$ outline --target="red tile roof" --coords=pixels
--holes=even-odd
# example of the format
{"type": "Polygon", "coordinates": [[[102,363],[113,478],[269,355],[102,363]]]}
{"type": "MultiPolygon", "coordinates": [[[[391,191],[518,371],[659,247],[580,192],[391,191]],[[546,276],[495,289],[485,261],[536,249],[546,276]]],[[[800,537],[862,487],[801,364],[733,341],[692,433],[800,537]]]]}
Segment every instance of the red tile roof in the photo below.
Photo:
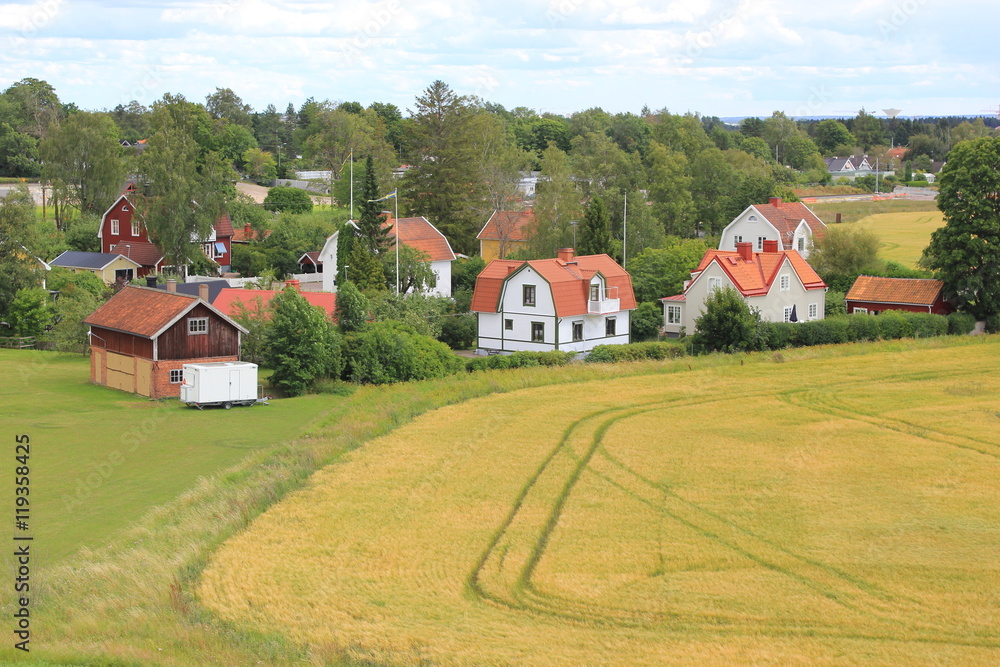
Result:
{"type": "Polygon", "coordinates": [[[551,288],[557,316],[561,317],[588,314],[589,282],[598,273],[604,276],[607,287],[612,290],[611,297],[620,299],[620,310],[631,310],[637,308],[629,274],[607,254],[574,257],[571,261],[552,259],[525,261],[503,260],[492,260],[478,277],[470,309],[475,312],[498,312],[501,292],[507,277],[529,265],[548,282],[551,288]]]}
{"type": "Polygon", "coordinates": [[[764,295],[768,293],[781,268],[787,260],[807,290],[825,288],[826,284],[796,250],[753,253],[749,261],[742,258],[739,252],[709,249],[691,276],[695,277],[707,268],[713,262],[717,263],[724,271],[744,297],[764,295]]]}
{"type": "Polygon", "coordinates": [[[824,235],[826,228],[823,222],[804,204],[800,202],[784,202],[779,198],[772,198],[769,203],[752,205],[755,209],[771,223],[779,232],[784,247],[791,247],[795,230],[803,220],[811,228],[814,240],[819,240],[824,235]]]}
{"type": "MultiPolygon", "coordinates": [[[[85,324],[123,332],[150,339],[157,337],[195,306],[201,303],[218,312],[215,308],[196,297],[185,294],[167,292],[159,289],[128,285],[83,320],[85,324]]],[[[234,322],[228,322],[245,333],[245,329],[234,322]]]]}
{"type": "Polygon", "coordinates": [[[222,214],[214,221],[214,227],[217,238],[224,237],[230,237],[234,236],[234,231],[229,214],[222,214]]]}
{"type": "MultiPolygon", "coordinates": [[[[452,261],[456,259],[455,255],[446,237],[424,217],[399,218],[399,237],[403,244],[425,253],[429,256],[430,261],[452,261]]],[[[389,229],[390,238],[395,238],[395,232],[392,218],[389,216],[383,226],[389,229]]]]}
{"type": "Polygon", "coordinates": [[[535,217],[531,206],[522,211],[495,211],[477,236],[477,240],[501,240],[502,234],[504,239],[512,241],[520,241],[527,240],[527,232],[534,226],[535,217]]]}
{"type": "MultiPolygon", "coordinates": [[[[220,291],[213,304],[218,310],[229,317],[234,317],[238,314],[236,304],[241,303],[249,312],[257,312],[261,303],[265,306],[278,294],[278,290],[251,290],[236,288],[225,288],[220,291]]],[[[329,318],[334,316],[336,305],[336,294],[327,292],[299,292],[311,305],[321,307],[329,318]]]]}
{"type": "Polygon", "coordinates": [[[878,303],[932,306],[940,298],[943,285],[941,280],[924,279],[886,278],[862,275],[858,277],[846,296],[846,300],[878,303]]]}
{"type": "Polygon", "coordinates": [[[143,266],[156,267],[163,259],[163,254],[155,244],[149,242],[133,241],[121,241],[113,247],[110,252],[123,255],[143,266]]]}
{"type": "Polygon", "coordinates": [[[680,295],[675,295],[661,298],[660,301],[684,302],[686,301],[686,295],[682,294],[678,294],[680,295]]]}

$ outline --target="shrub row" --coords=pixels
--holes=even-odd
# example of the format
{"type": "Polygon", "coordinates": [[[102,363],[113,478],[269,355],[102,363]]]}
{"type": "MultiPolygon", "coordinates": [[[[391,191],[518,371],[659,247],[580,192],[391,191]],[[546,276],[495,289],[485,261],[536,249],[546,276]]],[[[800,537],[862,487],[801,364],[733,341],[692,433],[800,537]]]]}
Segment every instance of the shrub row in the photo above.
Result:
{"type": "Polygon", "coordinates": [[[760,322],[768,348],[773,350],[792,347],[894,339],[909,337],[923,338],[950,334],[961,335],[969,333],[975,325],[974,317],[961,313],[955,313],[949,316],[901,311],[885,311],[876,316],[860,313],[800,323],[782,323],[760,322]]]}
{"type": "Polygon", "coordinates": [[[466,365],[466,370],[472,372],[493,369],[519,368],[537,366],[560,366],[568,364],[575,354],[571,352],[554,351],[540,352],[519,351],[509,355],[495,355],[476,358],[468,361],[466,365]]]}
{"type": "Polygon", "coordinates": [[[631,361],[653,359],[660,360],[674,358],[685,355],[685,344],[679,341],[650,341],[620,345],[600,345],[595,347],[586,358],[587,362],[593,363],[631,361]]]}

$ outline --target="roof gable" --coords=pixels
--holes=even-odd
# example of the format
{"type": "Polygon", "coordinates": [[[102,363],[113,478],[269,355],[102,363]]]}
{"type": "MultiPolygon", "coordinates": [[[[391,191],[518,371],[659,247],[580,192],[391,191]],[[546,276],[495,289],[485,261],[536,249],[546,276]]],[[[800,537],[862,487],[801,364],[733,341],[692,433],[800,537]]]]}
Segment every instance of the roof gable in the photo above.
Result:
{"type": "Polygon", "coordinates": [[[498,240],[519,241],[528,240],[527,232],[534,223],[535,217],[531,206],[522,211],[505,211],[495,210],[476,238],[480,240],[498,240]]]}
{"type": "Polygon", "coordinates": [[[705,270],[713,263],[720,267],[738,291],[745,297],[766,295],[770,290],[783,266],[787,264],[792,271],[807,290],[823,288],[827,286],[806,261],[797,251],[789,250],[770,253],[765,252],[753,253],[750,260],[744,259],[738,251],[726,251],[709,249],[692,275],[688,288],[697,281],[705,270]]]}
{"type": "MultiPolygon", "coordinates": [[[[427,254],[431,262],[440,261],[454,261],[456,257],[446,237],[424,217],[412,217],[398,219],[398,232],[400,241],[406,245],[427,254]]],[[[396,229],[393,219],[390,215],[382,225],[389,229],[390,238],[395,239],[396,229]]]]}
{"type": "Polygon", "coordinates": [[[103,269],[119,258],[124,259],[137,267],[141,266],[139,263],[123,255],[116,253],[100,253],[76,251],[65,251],[49,263],[53,266],[69,268],[98,269],[103,269]]]}
{"type": "Polygon", "coordinates": [[[199,303],[203,304],[229,324],[245,334],[245,329],[210,304],[189,295],[167,292],[158,289],[126,285],[123,289],[85,318],[84,323],[89,325],[123,332],[150,339],[156,338],[165,331],[199,303]]]}

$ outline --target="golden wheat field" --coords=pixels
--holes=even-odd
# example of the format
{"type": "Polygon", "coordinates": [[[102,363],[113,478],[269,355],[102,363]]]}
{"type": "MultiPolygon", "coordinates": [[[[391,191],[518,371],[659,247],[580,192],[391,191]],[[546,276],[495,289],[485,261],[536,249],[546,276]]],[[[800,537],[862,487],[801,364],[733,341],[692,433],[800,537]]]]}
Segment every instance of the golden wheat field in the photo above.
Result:
{"type": "Polygon", "coordinates": [[[288,497],[218,549],[203,574],[197,595],[208,610],[239,627],[282,633],[309,646],[313,656],[405,665],[631,665],[748,663],[803,664],[997,664],[1000,653],[1000,345],[992,343],[947,349],[899,350],[853,357],[805,359],[547,387],[478,399],[430,412],[317,473],[306,488],[288,497]]]}
{"type": "Polygon", "coordinates": [[[877,214],[866,217],[856,223],[870,227],[879,235],[881,241],[879,255],[884,259],[895,261],[914,269],[930,241],[931,234],[944,224],[943,214],[939,211],[931,212],[901,212],[877,214]]]}

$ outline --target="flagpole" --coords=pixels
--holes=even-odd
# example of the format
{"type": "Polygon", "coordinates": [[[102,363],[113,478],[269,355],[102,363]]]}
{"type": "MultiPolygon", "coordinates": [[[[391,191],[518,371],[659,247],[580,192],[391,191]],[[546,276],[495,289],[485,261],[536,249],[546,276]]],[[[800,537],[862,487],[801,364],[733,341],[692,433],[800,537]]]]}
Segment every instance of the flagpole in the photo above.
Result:
{"type": "Polygon", "coordinates": [[[353,204],[353,152],[352,150],[349,156],[350,162],[350,219],[354,219],[353,204]]]}
{"type": "Polygon", "coordinates": [[[395,220],[394,218],[395,237],[396,284],[396,295],[399,296],[400,285],[399,266],[399,236],[398,213],[398,198],[397,191],[394,189],[395,220]]]}
{"type": "Polygon", "coordinates": [[[622,256],[623,260],[622,265],[624,269],[626,263],[627,233],[627,190],[624,194],[623,221],[623,252],[622,256]]]}

